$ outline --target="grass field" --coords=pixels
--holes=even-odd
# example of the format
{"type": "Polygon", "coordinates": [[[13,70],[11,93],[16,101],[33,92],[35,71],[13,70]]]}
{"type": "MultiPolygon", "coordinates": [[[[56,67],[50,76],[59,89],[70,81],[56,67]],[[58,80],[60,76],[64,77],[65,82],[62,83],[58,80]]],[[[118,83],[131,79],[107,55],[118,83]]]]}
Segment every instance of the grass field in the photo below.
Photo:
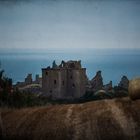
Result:
{"type": "Polygon", "coordinates": [[[80,104],[56,105],[51,105],[40,107],[25,108],[19,109],[1,108],[0,121],[1,138],[6,139],[20,139],[51,140],[108,140],[140,140],[140,100],[133,101],[126,97],[122,98],[115,99],[94,101],[80,104]]]}

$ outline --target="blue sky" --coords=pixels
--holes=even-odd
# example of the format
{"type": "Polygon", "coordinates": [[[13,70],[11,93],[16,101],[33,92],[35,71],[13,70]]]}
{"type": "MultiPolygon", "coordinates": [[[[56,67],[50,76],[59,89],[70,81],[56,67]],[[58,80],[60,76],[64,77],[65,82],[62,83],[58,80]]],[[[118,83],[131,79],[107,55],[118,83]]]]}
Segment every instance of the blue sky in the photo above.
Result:
{"type": "Polygon", "coordinates": [[[10,1],[1,0],[0,3],[0,51],[7,50],[35,50],[39,51],[50,50],[73,50],[80,49],[81,51],[85,49],[96,48],[140,48],[140,1],[138,0],[52,0],[48,1],[42,0],[8,0],[10,1]]]}

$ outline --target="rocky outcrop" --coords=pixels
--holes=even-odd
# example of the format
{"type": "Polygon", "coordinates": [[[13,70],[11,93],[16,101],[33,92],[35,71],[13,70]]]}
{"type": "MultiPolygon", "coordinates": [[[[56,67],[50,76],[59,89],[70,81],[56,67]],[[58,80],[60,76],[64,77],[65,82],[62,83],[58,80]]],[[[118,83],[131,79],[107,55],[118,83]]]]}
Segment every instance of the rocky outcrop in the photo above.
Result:
{"type": "Polygon", "coordinates": [[[124,75],[121,79],[120,84],[119,82],[118,87],[122,88],[123,89],[128,90],[129,82],[128,78],[125,76],[124,75]]]}
{"type": "Polygon", "coordinates": [[[91,87],[92,91],[96,92],[97,91],[103,88],[103,79],[101,73],[101,71],[98,71],[95,76],[91,81],[91,87]]]}
{"type": "Polygon", "coordinates": [[[135,78],[137,79],[130,80],[129,84],[129,88],[128,89],[130,98],[134,100],[136,99],[140,99],[140,78],[135,78]]]}

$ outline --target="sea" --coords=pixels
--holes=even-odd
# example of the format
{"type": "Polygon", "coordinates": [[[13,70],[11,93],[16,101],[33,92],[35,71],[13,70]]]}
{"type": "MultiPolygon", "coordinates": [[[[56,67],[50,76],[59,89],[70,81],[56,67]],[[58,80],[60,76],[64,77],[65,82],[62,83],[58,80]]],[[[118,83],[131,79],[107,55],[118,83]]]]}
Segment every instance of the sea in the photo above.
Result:
{"type": "Polygon", "coordinates": [[[42,68],[45,68],[49,66],[52,66],[52,62],[55,60],[57,64],[60,64],[62,60],[66,61],[71,60],[81,60],[82,67],[86,68],[86,72],[89,79],[91,79],[95,76],[97,71],[100,70],[102,71],[102,75],[104,84],[106,84],[112,81],[113,85],[117,85],[121,79],[122,76],[124,75],[131,79],[136,77],[140,77],[140,49],[109,49],[111,48],[105,49],[97,49],[93,48],[95,49],[75,50],[73,51],[69,49],[67,50],[47,50],[39,51],[29,50],[23,51],[18,50],[18,51],[15,50],[11,52],[8,51],[0,52],[0,61],[1,65],[0,67],[5,70],[5,75],[8,77],[12,78],[14,84],[19,81],[24,81],[24,80],[28,73],[32,73],[34,79],[36,74],[42,75],[42,68]]]}

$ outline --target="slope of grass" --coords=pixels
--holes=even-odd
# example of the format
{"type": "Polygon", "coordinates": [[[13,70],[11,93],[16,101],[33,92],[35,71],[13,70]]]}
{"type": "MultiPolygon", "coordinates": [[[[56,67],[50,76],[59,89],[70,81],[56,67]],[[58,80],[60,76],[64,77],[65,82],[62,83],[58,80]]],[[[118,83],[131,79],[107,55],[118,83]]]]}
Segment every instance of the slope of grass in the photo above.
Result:
{"type": "Polygon", "coordinates": [[[46,140],[87,140],[122,140],[120,139],[127,140],[136,140],[140,139],[140,110],[139,112],[140,104],[140,100],[132,101],[127,97],[126,98],[122,98],[107,100],[101,100],[78,104],[56,105],[51,105],[40,107],[36,107],[17,109],[6,109],[2,108],[0,114],[1,119],[0,123],[1,135],[2,138],[11,139],[34,139],[39,140],[37,139],[46,140]]]}

